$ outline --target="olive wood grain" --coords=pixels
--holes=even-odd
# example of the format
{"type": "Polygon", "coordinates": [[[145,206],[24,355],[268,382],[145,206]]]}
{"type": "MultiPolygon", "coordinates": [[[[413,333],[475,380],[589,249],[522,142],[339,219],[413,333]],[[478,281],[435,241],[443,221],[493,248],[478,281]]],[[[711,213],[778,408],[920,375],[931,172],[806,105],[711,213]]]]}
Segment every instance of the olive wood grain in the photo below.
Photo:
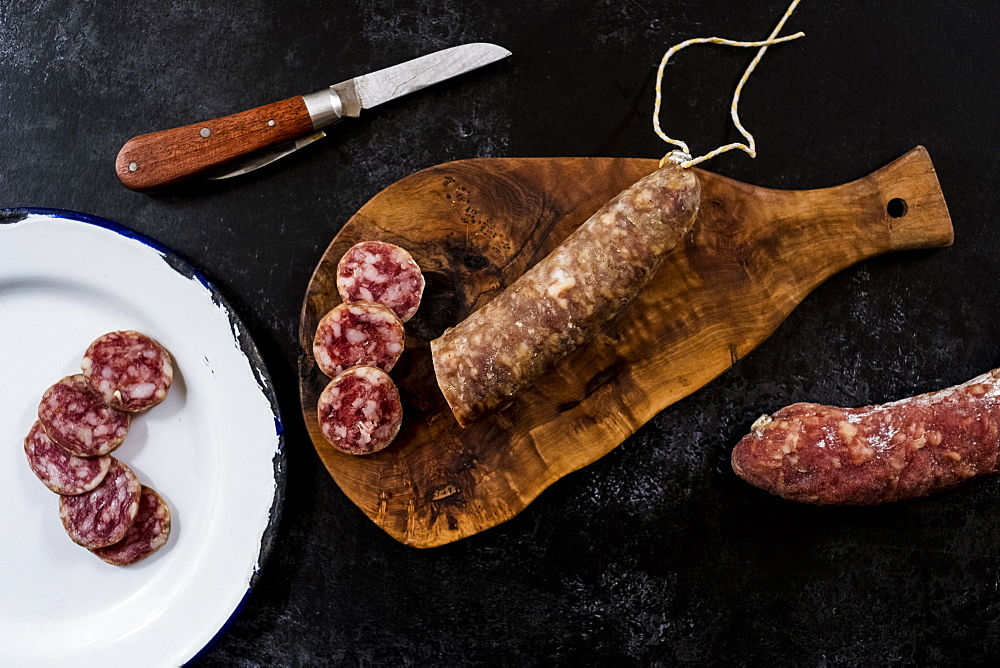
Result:
{"type": "Polygon", "coordinates": [[[460,429],[435,383],[428,341],[485,303],[547,253],[610,198],[656,168],[655,160],[586,158],[468,159],[425,169],[388,187],[363,206],[346,224],[323,255],[309,283],[301,315],[300,391],[304,417],[317,452],[339,486],[375,523],[399,541],[415,547],[435,547],[477,533],[513,517],[557,479],[607,454],[658,412],[711,381],[762,342],[812,289],[836,272],[859,261],[888,251],[950,246],[954,232],[929,154],[920,146],[877,172],[846,185],[811,191],[780,191],[751,186],[699,169],[703,190],[701,211],[692,231],[667,259],[648,287],[608,328],[522,394],[505,410],[460,429]],[[320,434],[314,406],[327,380],[316,368],[310,350],[317,321],[338,302],[334,271],[341,254],[357,241],[383,239],[409,249],[428,280],[424,304],[407,326],[407,348],[392,374],[401,391],[405,414],[401,434],[388,449],[367,457],[348,456],[332,448],[320,434]],[[886,205],[896,197],[905,201],[906,215],[893,219],[886,205]]]}
{"type": "Polygon", "coordinates": [[[119,152],[116,161],[116,173],[126,187],[136,191],[147,191],[166,187],[187,179],[208,174],[221,168],[236,159],[248,156],[258,151],[290,141],[313,132],[313,124],[301,95],[227,116],[185,126],[141,135],[128,140],[119,152]]]}

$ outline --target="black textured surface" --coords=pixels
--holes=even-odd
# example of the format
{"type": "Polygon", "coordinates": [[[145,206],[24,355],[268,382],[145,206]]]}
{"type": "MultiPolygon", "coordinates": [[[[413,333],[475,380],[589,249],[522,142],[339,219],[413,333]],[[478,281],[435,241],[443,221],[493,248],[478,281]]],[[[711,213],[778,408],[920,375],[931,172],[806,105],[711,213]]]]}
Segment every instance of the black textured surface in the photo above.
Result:
{"type": "MultiPolygon", "coordinates": [[[[198,662],[208,665],[543,663],[626,664],[722,663],[829,665],[988,663],[1000,653],[1000,480],[979,480],[927,500],[871,509],[819,509],[774,499],[735,478],[727,454],[757,416],[798,399],[859,406],[957,383],[999,365],[1000,231],[995,173],[1000,165],[997,26],[1000,4],[978,0],[805,1],[787,27],[808,37],[771,50],[743,93],[743,121],[757,136],[760,158],[731,153],[706,165],[738,180],[780,188],[821,187],[860,177],[921,143],[930,150],[955,222],[955,248],[887,256],[849,269],[818,288],[765,344],[700,392],[669,408],[608,457],[556,484],[512,522],[457,544],[423,552],[403,547],[381,532],[346,499],[320,465],[299,418],[295,373],[298,309],[312,267],[343,222],[375,192],[415,170],[448,160],[480,156],[660,156],[665,148],[649,127],[655,67],[665,47],[691,36],[763,37],[784,9],[785,1],[665,0],[499,2],[251,0],[221,2],[6,0],[0,4],[0,205],[68,208],[105,216],[153,236],[195,264],[224,291],[247,323],[274,377],[288,429],[289,478],[284,516],[274,553],[240,616],[198,662]],[[149,197],[120,187],[112,169],[119,145],[133,135],[247,109],[459,42],[498,42],[516,54],[505,62],[374,110],[314,146],[248,177],[149,197]]],[[[667,72],[664,125],[700,152],[737,137],[726,114],[732,87],[751,56],[747,50],[700,47],[682,52],[667,72]]]]}

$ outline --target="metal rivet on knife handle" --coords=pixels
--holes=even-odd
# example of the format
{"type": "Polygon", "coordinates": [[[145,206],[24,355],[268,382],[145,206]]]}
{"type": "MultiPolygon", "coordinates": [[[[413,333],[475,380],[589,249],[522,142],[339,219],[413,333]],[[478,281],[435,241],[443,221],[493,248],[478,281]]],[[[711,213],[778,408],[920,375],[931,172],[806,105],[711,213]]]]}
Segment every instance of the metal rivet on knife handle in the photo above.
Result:
{"type": "Polygon", "coordinates": [[[202,128],[199,133],[201,137],[206,138],[210,136],[211,135],[211,131],[210,129],[206,127],[207,128],[202,128]]]}

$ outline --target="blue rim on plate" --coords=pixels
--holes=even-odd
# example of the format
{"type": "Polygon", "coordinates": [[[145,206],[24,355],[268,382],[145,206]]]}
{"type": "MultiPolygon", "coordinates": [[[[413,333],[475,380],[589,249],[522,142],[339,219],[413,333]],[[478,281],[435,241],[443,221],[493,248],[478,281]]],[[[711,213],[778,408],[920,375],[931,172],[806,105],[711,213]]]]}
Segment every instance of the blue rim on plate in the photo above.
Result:
{"type": "Polygon", "coordinates": [[[240,615],[272,552],[277,535],[284,499],[287,474],[285,447],[284,428],[272,381],[262,358],[245,325],[219,290],[199,271],[176,253],[154,239],[142,234],[111,220],[75,211],[52,208],[25,207],[0,209],[0,225],[13,224],[33,215],[67,219],[97,226],[142,243],[158,252],[169,266],[183,276],[197,281],[209,292],[214,303],[225,309],[236,336],[237,343],[250,364],[258,385],[270,404],[278,443],[273,460],[275,491],[269,515],[269,520],[262,537],[257,559],[258,567],[250,578],[246,592],[229,617],[209,642],[187,661],[186,665],[201,659],[220,639],[240,615]]]}

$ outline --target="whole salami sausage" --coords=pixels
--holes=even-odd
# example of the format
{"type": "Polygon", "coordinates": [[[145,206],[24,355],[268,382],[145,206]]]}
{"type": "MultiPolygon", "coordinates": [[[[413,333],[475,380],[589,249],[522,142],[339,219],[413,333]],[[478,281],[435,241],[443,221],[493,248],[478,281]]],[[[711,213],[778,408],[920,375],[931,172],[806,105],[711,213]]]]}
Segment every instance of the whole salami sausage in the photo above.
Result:
{"type": "Polygon", "coordinates": [[[607,203],[547,256],[486,305],[430,343],[437,381],[460,425],[467,426],[480,415],[499,408],[605,326],[637,294],[655,272],[665,254],[679,242],[693,224],[700,205],[700,184],[695,173],[671,163],[640,180],[607,203]]]}
{"type": "Polygon", "coordinates": [[[405,249],[390,243],[378,241],[365,241],[352,246],[339,261],[337,269],[337,286],[339,294],[345,302],[365,301],[377,303],[391,308],[404,323],[414,316],[419,306],[425,283],[419,266],[405,249]]]}
{"type": "Polygon", "coordinates": [[[48,437],[73,454],[82,457],[95,457],[108,454],[121,445],[129,430],[130,418],[128,414],[106,406],[91,390],[83,375],[77,374],[62,379],[45,391],[38,409],[38,417],[48,437]]]}
{"type": "Polygon", "coordinates": [[[110,469],[101,484],[89,492],[75,496],[61,496],[59,500],[59,514],[66,531],[72,540],[83,547],[96,548],[114,544],[125,538],[137,515],[140,498],[141,486],[134,473],[117,459],[112,458],[110,469]]]}
{"type": "Polygon", "coordinates": [[[323,435],[332,445],[349,454],[361,455],[370,454],[388,446],[398,433],[402,420],[402,409],[398,390],[388,374],[376,367],[358,366],[347,369],[331,381],[321,394],[317,407],[318,417],[323,435]]]}
{"type": "Polygon", "coordinates": [[[738,443],[732,454],[733,470],[747,482],[789,500],[826,505],[871,505],[922,496],[953,486],[973,476],[997,472],[1000,439],[1000,368],[958,386],[886,404],[852,409],[805,403],[794,404],[756,420],[751,432],[738,443]]]}
{"type": "Polygon", "coordinates": [[[172,383],[173,371],[170,355],[162,345],[144,334],[131,330],[106,333],[94,341],[88,348],[82,360],[82,370],[88,384],[106,405],[127,412],[140,412],[155,406],[164,400],[172,383]]]}
{"type": "Polygon", "coordinates": [[[107,456],[87,458],[77,457],[51,440],[44,431],[40,421],[35,421],[24,442],[24,449],[30,468],[46,487],[57,494],[66,495],[78,495],[95,488],[102,482],[111,465],[111,458],[107,456]]]}
{"type": "Polygon", "coordinates": [[[131,565],[146,558],[161,548],[167,541],[170,533],[171,519],[169,508],[166,503],[154,489],[142,485],[138,510],[135,520],[123,540],[105,547],[90,549],[94,554],[109,564],[120,566],[131,565]]]}
{"type": "Polygon", "coordinates": [[[348,367],[361,365],[378,367],[387,372],[391,370],[403,351],[405,337],[403,324],[391,309],[381,305],[367,302],[342,303],[325,315],[318,324],[314,339],[313,352],[317,365],[324,374],[333,378],[348,367]]]}

